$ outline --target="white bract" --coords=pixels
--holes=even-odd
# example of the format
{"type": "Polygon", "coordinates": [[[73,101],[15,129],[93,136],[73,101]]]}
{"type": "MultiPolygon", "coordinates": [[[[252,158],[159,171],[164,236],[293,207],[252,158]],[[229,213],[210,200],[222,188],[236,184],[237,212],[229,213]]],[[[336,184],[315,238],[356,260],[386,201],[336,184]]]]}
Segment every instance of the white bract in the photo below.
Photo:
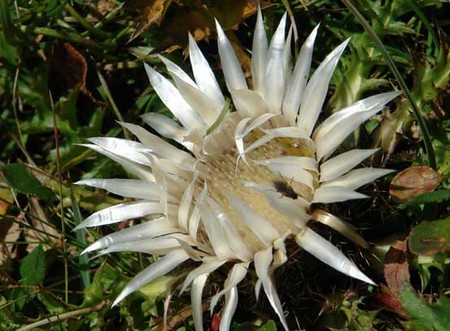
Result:
{"type": "Polygon", "coordinates": [[[156,113],[145,114],[142,119],[164,138],[170,138],[185,147],[184,151],[139,126],[128,123],[120,123],[138,138],[139,142],[116,138],[93,138],[86,146],[109,157],[134,174],[137,179],[85,179],[77,183],[107,190],[133,200],[96,212],[79,225],[77,229],[105,225],[135,218],[148,218],[142,223],[104,237],[92,244],[84,252],[100,251],[100,255],[120,251],[133,251],[162,256],[132,279],[113,304],[116,304],[132,292],[188,260],[198,261],[198,266],[187,274],[180,292],[190,288],[192,300],[192,311],[196,329],[202,331],[202,292],[210,273],[228,263],[230,270],[221,290],[211,300],[211,311],[220,299],[224,297],[219,330],[228,330],[238,301],[238,285],[245,277],[249,268],[253,268],[258,278],[255,288],[257,297],[262,288],[284,327],[288,329],[273,277],[274,270],[288,260],[284,241],[291,239],[321,261],[345,274],[370,284],[375,284],[334,246],[307,226],[310,220],[322,221],[362,246],[366,243],[349,225],[324,211],[311,209],[312,203],[331,203],[367,197],[354,190],[391,171],[382,169],[364,168],[354,169],[358,164],[377,151],[356,149],[338,155],[334,153],[344,139],[363,122],[378,112],[399,93],[393,92],[379,94],[357,102],[337,112],[316,126],[332,74],[349,40],[346,40],[328,55],[309,78],[313,48],[318,28],[314,29],[303,45],[293,70],[291,66],[290,33],[285,37],[286,14],[282,19],[269,45],[261,16],[258,11],[252,54],[253,88],[249,88],[238,60],[229,41],[217,22],[218,46],[224,76],[232,102],[226,100],[209,65],[193,39],[189,35],[189,51],[194,79],[190,77],[171,61],[161,57],[173,81],[167,79],[149,66],[145,66],[151,85],[177,121],[156,113]]]}

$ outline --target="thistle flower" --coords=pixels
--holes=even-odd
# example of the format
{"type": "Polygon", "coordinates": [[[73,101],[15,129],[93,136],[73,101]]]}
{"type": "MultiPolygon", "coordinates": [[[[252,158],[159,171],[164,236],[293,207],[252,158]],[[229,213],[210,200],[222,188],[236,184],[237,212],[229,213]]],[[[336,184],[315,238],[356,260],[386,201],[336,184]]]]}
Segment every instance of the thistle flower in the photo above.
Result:
{"type": "Polygon", "coordinates": [[[238,285],[245,277],[249,268],[254,268],[258,279],[255,285],[256,296],[263,290],[284,327],[288,329],[273,277],[274,270],[288,260],[285,245],[286,239],[293,238],[299,246],[326,264],[347,275],[370,284],[375,283],[364,274],[337,248],[307,226],[312,219],[326,223],[363,246],[365,242],[347,224],[322,210],[313,210],[314,203],[326,204],[367,197],[354,190],[386,174],[391,170],[368,168],[353,169],[377,150],[354,149],[338,155],[333,154],[346,137],[363,122],[378,112],[399,93],[394,92],[379,94],[357,102],[335,113],[316,127],[316,123],[326,96],[330,79],[348,40],[332,51],[308,79],[314,42],[318,28],[314,29],[303,45],[293,70],[291,66],[291,31],[285,36],[286,14],[282,19],[269,45],[264,28],[261,12],[258,11],[252,54],[253,88],[249,88],[237,58],[221,27],[217,22],[218,46],[224,77],[232,103],[225,98],[210,67],[193,39],[189,35],[189,52],[194,80],[171,61],[161,56],[174,84],[150,67],[145,65],[150,82],[162,101],[179,121],[174,121],[160,114],[152,113],[143,115],[143,120],[163,137],[181,144],[185,149],[178,148],[139,126],[128,123],[120,123],[138,138],[139,142],[116,138],[91,138],[86,146],[114,160],[135,175],[137,179],[85,179],[77,183],[103,189],[135,200],[104,209],[88,217],[77,229],[116,223],[124,220],[145,217],[146,221],[102,238],[88,247],[84,253],[100,250],[100,255],[120,251],[143,252],[161,257],[132,279],[113,303],[116,304],[132,292],[158,277],[166,274],[187,260],[197,261],[199,265],[189,271],[181,287],[181,293],[190,287],[194,322],[197,330],[202,330],[202,292],[209,275],[226,263],[230,268],[222,289],[211,298],[211,312],[220,298],[225,297],[219,330],[228,330],[238,301],[238,285]]]}

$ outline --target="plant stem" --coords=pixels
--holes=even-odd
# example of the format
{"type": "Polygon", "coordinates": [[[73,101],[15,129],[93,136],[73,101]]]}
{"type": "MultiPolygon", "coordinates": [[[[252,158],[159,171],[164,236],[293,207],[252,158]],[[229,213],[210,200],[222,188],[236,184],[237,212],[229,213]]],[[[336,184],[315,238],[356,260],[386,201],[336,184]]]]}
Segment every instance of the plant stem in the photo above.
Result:
{"type": "Polygon", "coordinates": [[[17,331],[29,331],[45,325],[60,321],[89,313],[100,310],[105,304],[105,302],[101,302],[100,304],[94,307],[86,308],[84,308],[77,310],[72,311],[58,315],[53,316],[49,317],[28,325],[22,327],[16,330],[17,331]]]}
{"type": "Polygon", "coordinates": [[[93,35],[95,35],[102,38],[109,38],[110,36],[109,34],[101,30],[97,29],[84,19],[70,4],[66,4],[65,8],[70,14],[78,22],[87,30],[93,35]]]}

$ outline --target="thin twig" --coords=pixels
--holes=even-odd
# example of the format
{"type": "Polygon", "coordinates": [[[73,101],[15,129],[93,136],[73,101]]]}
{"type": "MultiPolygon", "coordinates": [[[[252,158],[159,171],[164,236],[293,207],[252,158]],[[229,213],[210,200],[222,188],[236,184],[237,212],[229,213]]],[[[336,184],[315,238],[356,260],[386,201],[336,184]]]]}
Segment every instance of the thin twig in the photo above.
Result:
{"type": "Polygon", "coordinates": [[[94,307],[86,308],[84,308],[53,316],[44,319],[22,327],[16,330],[17,331],[28,331],[49,324],[67,319],[72,318],[89,313],[100,310],[104,307],[105,303],[104,301],[98,305],[94,307]]]}
{"type": "MultiPolygon", "coordinates": [[[[52,111],[53,119],[54,139],[55,143],[56,157],[56,162],[58,177],[58,189],[60,197],[61,203],[63,200],[63,189],[61,169],[60,160],[60,155],[58,133],[58,128],[57,124],[56,111],[54,105],[53,98],[51,93],[49,90],[49,97],[52,111]]],[[[63,238],[61,239],[64,259],[64,264],[65,286],[65,301],[66,305],[69,301],[68,292],[69,287],[68,280],[68,267],[66,242],[65,237],[66,237],[65,226],[64,207],[63,203],[60,204],[61,222],[61,230],[63,238]]]]}

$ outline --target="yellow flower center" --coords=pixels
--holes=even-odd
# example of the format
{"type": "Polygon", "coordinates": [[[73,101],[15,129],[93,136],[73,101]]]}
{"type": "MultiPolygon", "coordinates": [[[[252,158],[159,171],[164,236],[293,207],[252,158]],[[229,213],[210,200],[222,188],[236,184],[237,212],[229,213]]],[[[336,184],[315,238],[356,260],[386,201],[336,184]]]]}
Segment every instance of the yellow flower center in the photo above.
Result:
{"type": "MultiPolygon", "coordinates": [[[[291,156],[305,156],[309,157],[313,155],[313,149],[301,139],[287,138],[276,138],[246,154],[248,163],[240,158],[236,147],[232,147],[228,152],[221,155],[208,158],[203,162],[199,164],[199,180],[201,188],[206,184],[208,191],[208,196],[217,202],[239,232],[243,239],[254,252],[264,249],[265,247],[257,237],[247,227],[229,201],[225,195],[230,194],[246,204],[271,224],[282,237],[288,231],[294,234],[298,233],[299,229],[292,222],[289,216],[273,207],[267,200],[263,193],[253,188],[248,187],[244,184],[249,182],[268,187],[279,195],[280,199],[284,197],[300,203],[299,199],[304,199],[308,202],[312,200],[313,190],[309,187],[290,178],[285,178],[278,173],[274,172],[264,165],[258,165],[254,161],[291,156]]],[[[245,142],[247,147],[258,139],[261,135],[252,133],[248,135],[245,142]]],[[[315,179],[317,182],[317,174],[313,174],[315,179]]],[[[200,191],[200,187],[197,192],[197,197],[200,191]]],[[[309,220],[304,218],[304,222],[309,220]]]]}

